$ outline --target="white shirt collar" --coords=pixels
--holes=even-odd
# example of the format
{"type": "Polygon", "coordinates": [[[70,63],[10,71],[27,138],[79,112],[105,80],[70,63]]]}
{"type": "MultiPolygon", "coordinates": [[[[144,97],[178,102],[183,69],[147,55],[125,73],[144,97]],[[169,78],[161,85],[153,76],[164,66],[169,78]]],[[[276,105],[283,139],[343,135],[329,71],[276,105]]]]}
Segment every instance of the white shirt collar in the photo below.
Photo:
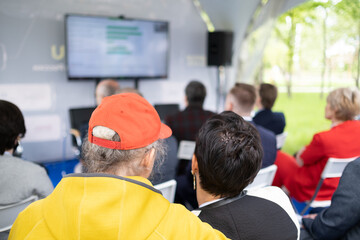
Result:
{"type": "Polygon", "coordinates": [[[252,121],[253,118],[250,116],[243,116],[243,119],[246,121],[252,121]]]}
{"type": "Polygon", "coordinates": [[[201,208],[216,202],[223,200],[225,198],[221,198],[217,199],[210,201],[204,203],[199,206],[199,208],[201,208]]]}

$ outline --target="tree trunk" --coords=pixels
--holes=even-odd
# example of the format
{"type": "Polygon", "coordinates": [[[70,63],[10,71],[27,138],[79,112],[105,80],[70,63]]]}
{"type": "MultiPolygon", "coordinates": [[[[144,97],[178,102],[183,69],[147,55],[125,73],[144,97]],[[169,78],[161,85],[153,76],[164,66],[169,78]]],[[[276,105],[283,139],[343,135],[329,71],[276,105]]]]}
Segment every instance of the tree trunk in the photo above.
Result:
{"type": "Polygon", "coordinates": [[[332,67],[333,69],[332,63],[330,58],[329,62],[328,73],[328,88],[331,89],[332,81],[332,67]]]}
{"type": "Polygon", "coordinates": [[[326,26],[327,16],[328,16],[326,8],[324,8],[325,13],[325,17],[323,23],[323,63],[321,75],[321,89],[320,98],[322,99],[324,95],[325,75],[326,69],[326,54],[327,44],[326,40],[327,36],[327,30],[326,26]]]}
{"type": "Polygon", "coordinates": [[[262,59],[259,67],[254,78],[254,84],[257,86],[261,84],[262,82],[263,84],[264,72],[264,59],[262,59]]]}
{"type": "Polygon", "coordinates": [[[287,42],[288,48],[288,64],[287,68],[288,74],[287,89],[288,97],[291,98],[292,96],[292,82],[293,66],[293,62],[295,39],[296,23],[294,23],[294,17],[292,11],[291,13],[290,11],[289,16],[291,19],[291,23],[289,32],[288,43],[287,42]]]}

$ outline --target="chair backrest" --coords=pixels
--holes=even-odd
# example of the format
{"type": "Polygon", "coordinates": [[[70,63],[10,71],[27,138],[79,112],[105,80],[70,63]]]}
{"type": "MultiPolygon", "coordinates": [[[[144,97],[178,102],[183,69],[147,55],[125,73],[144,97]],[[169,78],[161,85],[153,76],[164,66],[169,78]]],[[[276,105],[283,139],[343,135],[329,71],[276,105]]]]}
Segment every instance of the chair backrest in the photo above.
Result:
{"type": "Polygon", "coordinates": [[[11,229],[12,225],[20,212],[24,210],[27,206],[38,199],[38,197],[36,196],[32,196],[28,198],[17,203],[6,205],[4,205],[0,206],[0,232],[6,231],[10,229],[11,229]]]}
{"type": "Polygon", "coordinates": [[[276,165],[273,165],[269,166],[260,170],[252,183],[245,188],[247,190],[256,189],[271,185],[273,181],[277,168],[277,166],[276,165]]]}
{"type": "Polygon", "coordinates": [[[344,170],[348,163],[354,160],[359,157],[354,157],[350,158],[329,158],[322,172],[321,177],[318,183],[314,193],[312,197],[303,210],[302,210],[300,215],[304,215],[310,207],[313,207],[322,206],[322,207],[330,205],[331,201],[314,201],[317,195],[321,188],[323,181],[328,178],[332,178],[341,177],[344,170]]]}
{"type": "Polygon", "coordinates": [[[342,159],[338,158],[329,158],[327,163],[321,175],[322,180],[323,179],[330,178],[341,177],[344,170],[348,163],[356,159],[358,157],[353,157],[351,158],[346,158],[342,159]]]}
{"type": "Polygon", "coordinates": [[[277,147],[277,149],[281,149],[285,143],[288,133],[287,132],[283,132],[283,133],[276,135],[277,147]]]}
{"type": "Polygon", "coordinates": [[[180,140],[178,151],[178,159],[192,160],[192,159],[195,149],[196,144],[195,141],[190,141],[182,140],[181,142],[180,140]]]}
{"type": "Polygon", "coordinates": [[[169,180],[169,181],[153,186],[160,191],[161,191],[163,196],[171,203],[175,202],[174,201],[175,194],[176,188],[177,183],[176,180],[169,180]]]}

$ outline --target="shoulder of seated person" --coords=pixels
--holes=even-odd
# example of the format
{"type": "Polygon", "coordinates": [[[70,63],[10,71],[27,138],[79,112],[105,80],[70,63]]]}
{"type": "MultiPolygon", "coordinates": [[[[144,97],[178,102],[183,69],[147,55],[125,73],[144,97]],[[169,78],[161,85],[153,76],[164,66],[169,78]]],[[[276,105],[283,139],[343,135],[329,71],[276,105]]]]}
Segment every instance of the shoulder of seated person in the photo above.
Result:
{"type": "Polygon", "coordinates": [[[258,124],[255,124],[256,127],[258,131],[261,131],[266,134],[274,138],[275,138],[275,134],[271,131],[265,128],[258,124]]]}

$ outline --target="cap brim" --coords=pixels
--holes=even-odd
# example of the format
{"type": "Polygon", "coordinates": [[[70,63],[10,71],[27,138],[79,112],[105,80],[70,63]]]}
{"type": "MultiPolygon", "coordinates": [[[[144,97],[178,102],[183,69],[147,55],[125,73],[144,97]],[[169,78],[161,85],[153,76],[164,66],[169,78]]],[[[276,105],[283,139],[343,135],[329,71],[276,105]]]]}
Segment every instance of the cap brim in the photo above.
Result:
{"type": "Polygon", "coordinates": [[[159,135],[159,139],[165,139],[171,136],[172,134],[172,132],[171,128],[166,125],[167,124],[161,123],[160,133],[159,135]]]}

